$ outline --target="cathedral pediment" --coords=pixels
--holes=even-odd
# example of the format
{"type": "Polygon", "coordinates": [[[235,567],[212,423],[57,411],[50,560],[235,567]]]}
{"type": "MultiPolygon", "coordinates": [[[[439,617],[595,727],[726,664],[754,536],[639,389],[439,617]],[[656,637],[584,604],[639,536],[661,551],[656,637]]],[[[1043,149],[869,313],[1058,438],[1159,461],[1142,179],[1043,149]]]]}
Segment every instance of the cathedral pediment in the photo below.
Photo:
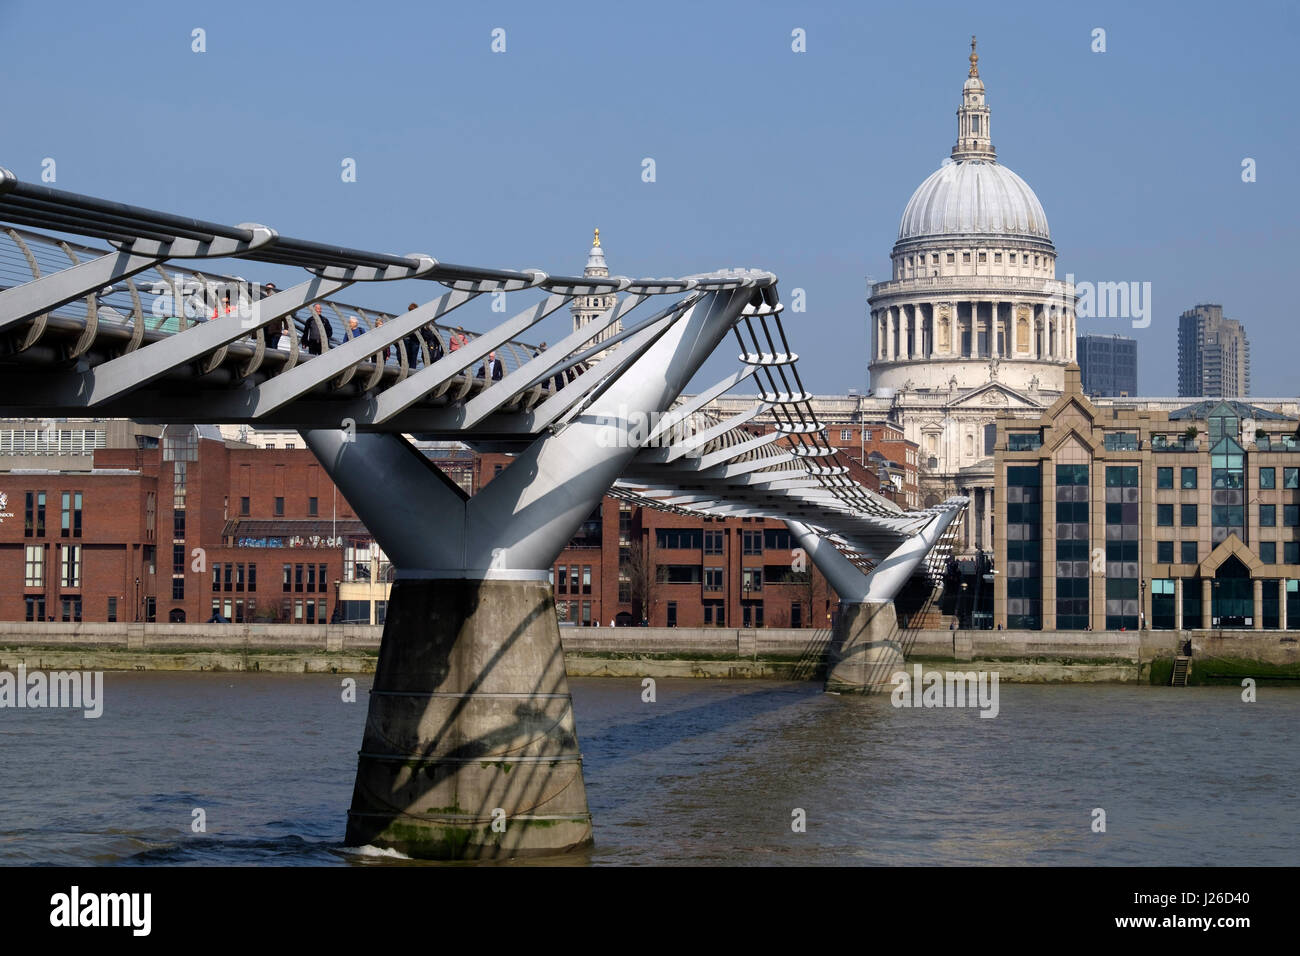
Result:
{"type": "Polygon", "coordinates": [[[959,395],[949,403],[949,408],[988,409],[1018,408],[1031,409],[1044,409],[1043,403],[1032,398],[1026,394],[1015,390],[1002,383],[994,381],[986,383],[959,395]]]}

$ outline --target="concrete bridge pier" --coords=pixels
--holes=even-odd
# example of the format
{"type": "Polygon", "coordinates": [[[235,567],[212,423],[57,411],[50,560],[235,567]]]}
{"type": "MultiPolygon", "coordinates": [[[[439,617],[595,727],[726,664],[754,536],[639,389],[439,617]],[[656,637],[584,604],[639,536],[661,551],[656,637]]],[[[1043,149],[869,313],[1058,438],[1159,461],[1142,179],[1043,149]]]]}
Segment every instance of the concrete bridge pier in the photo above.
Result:
{"type": "Polygon", "coordinates": [[[829,692],[870,694],[887,693],[892,689],[892,675],[904,668],[905,661],[893,602],[876,601],[846,604],[841,601],[841,609],[830,643],[830,664],[824,689],[829,692]]]}
{"type": "Polygon", "coordinates": [[[399,570],[390,598],[347,825],[346,844],[390,847],[414,857],[460,860],[562,854],[591,844],[591,823],[549,572],[556,557],[640,449],[647,415],[665,411],[732,326],[756,291],[749,286],[702,294],[678,319],[629,338],[584,377],[600,394],[562,425],[532,440],[513,462],[470,498],[399,434],[306,430],[304,440],[399,570]]]}
{"type": "Polygon", "coordinates": [[[592,833],[577,735],[550,584],[542,579],[401,578],[392,591],[364,733],[345,844],[390,847],[413,857],[444,859],[483,859],[564,853],[590,844],[592,833]]]}
{"type": "Polygon", "coordinates": [[[890,692],[892,675],[903,668],[905,663],[894,599],[961,509],[954,508],[937,513],[919,533],[907,539],[868,573],[864,573],[830,543],[805,524],[788,519],[785,523],[795,538],[840,597],[840,613],[831,637],[829,668],[825,688],[828,692],[868,694],[890,692]]]}

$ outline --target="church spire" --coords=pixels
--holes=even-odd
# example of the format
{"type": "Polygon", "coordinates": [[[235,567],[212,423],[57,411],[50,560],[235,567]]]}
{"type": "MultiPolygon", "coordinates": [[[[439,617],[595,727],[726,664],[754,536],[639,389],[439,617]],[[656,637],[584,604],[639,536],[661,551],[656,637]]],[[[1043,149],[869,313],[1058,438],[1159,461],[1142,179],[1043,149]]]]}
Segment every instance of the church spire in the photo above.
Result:
{"type": "Polygon", "coordinates": [[[964,85],[962,104],[958,111],[959,135],[951,155],[954,160],[977,160],[991,162],[996,161],[996,152],[991,142],[989,123],[989,109],[985,102],[985,88],[979,76],[976,37],[972,35],[969,73],[964,85]]]}

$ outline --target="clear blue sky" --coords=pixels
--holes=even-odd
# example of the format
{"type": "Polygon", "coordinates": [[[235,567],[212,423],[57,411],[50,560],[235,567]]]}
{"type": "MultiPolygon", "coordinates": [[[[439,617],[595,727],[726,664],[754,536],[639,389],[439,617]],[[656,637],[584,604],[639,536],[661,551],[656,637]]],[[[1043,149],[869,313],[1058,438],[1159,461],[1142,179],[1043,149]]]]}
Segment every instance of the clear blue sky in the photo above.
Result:
{"type": "MultiPolygon", "coordinates": [[[[658,277],[740,265],[776,271],[787,303],[794,286],[806,289],[808,312],[788,317],[806,384],[817,393],[842,392],[867,380],[866,277],[886,278],[900,214],[910,194],[951,149],[970,34],[976,33],[999,157],[1034,187],[1048,214],[1062,278],[1153,283],[1152,327],[1133,332],[1126,321],[1096,320],[1090,327],[1139,337],[1141,393],[1175,394],[1177,315],[1197,302],[1217,302],[1246,325],[1252,343],[1254,395],[1300,394],[1295,305],[1285,294],[1300,253],[1297,180],[1297,6],[1289,3],[890,4],[716,3],[456,3],[44,2],[0,0],[1,165],[38,182],[44,157],[56,159],[58,187],[220,221],[261,221],[285,234],[398,253],[423,252],[448,261],[576,274],[597,225],[613,272],[658,277]],[[1107,53],[1090,51],[1092,28],[1107,30],[1107,53]],[[1258,182],[1241,182],[1242,158],[1257,160],[1258,182]],[[344,157],[357,160],[357,183],[340,181],[344,157]],[[191,53],[192,29],[206,30],[207,53],[191,53]],[[791,30],[806,30],[807,53],[791,52],[791,30]],[[506,30],[506,53],[491,53],[491,30],[506,30]],[[657,182],[641,182],[644,157],[656,161],[657,182]]],[[[348,289],[359,303],[398,308],[412,297],[409,286],[348,289]]],[[[735,365],[729,353],[707,370],[720,375],[735,365]]]]}

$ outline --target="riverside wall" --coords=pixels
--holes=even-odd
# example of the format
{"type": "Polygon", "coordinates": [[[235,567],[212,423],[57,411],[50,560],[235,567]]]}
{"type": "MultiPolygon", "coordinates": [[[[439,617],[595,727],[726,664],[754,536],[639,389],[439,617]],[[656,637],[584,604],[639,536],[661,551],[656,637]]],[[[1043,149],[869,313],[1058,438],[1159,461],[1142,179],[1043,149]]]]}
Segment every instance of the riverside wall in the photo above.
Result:
{"type": "MultiPolygon", "coordinates": [[[[112,670],[202,670],[373,673],[383,629],[380,625],[177,624],[0,622],[0,670],[25,664],[30,668],[112,670]]],[[[1116,681],[1155,682],[1190,639],[1194,675],[1228,677],[1257,671],[1281,679],[1300,679],[1300,631],[1170,631],[1098,632],[921,630],[901,632],[900,639],[907,659],[999,671],[1002,680],[1041,682],[1116,681]]],[[[561,634],[569,676],[768,678],[789,680],[822,679],[830,631],[822,629],[650,628],[563,628],[561,634]]]]}

